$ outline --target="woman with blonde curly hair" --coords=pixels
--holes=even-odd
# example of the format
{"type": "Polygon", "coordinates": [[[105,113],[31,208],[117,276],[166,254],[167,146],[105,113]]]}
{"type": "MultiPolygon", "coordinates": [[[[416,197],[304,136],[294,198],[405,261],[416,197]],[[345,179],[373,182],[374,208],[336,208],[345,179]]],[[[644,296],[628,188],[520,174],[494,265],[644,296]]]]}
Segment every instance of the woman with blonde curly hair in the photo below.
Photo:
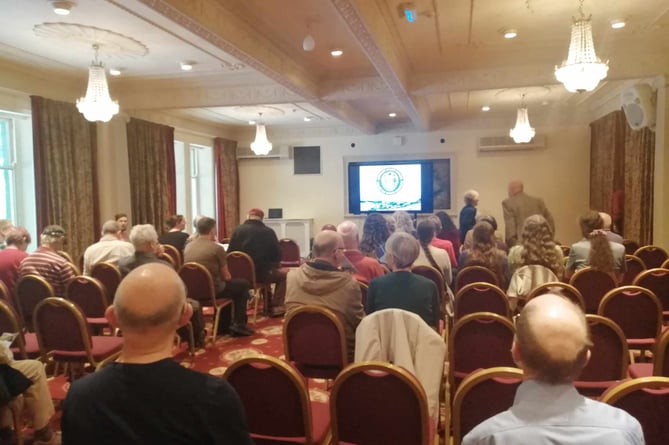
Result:
{"type": "Polygon", "coordinates": [[[490,223],[481,221],[474,226],[473,233],[473,244],[471,249],[465,250],[461,253],[458,263],[462,268],[472,265],[477,265],[485,267],[492,271],[497,278],[499,287],[503,289],[507,288],[510,276],[508,261],[506,253],[496,247],[496,241],[493,228],[490,223]]]}
{"type": "Polygon", "coordinates": [[[550,226],[547,220],[541,215],[532,215],[524,221],[521,244],[512,247],[509,253],[508,259],[510,268],[512,273],[517,269],[523,266],[532,265],[541,265],[551,270],[558,278],[562,278],[564,271],[564,260],[561,248],[557,245],[553,239],[553,234],[550,226]]]}

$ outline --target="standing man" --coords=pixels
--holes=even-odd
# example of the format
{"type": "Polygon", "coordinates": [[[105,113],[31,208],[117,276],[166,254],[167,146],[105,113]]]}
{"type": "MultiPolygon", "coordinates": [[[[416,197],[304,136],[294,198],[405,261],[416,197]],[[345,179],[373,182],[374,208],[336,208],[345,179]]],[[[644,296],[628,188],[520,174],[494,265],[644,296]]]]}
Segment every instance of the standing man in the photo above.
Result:
{"type": "Polygon", "coordinates": [[[284,313],[282,308],[284,291],[277,288],[285,286],[286,273],[280,270],[281,252],[280,246],[275,232],[263,223],[264,213],[261,209],[253,208],[248,213],[247,220],[242,224],[236,227],[231,237],[227,251],[241,251],[249,255],[254,261],[256,273],[256,282],[266,284],[276,284],[277,289],[273,296],[268,294],[265,308],[269,315],[278,316],[284,313]]]}
{"type": "Polygon", "coordinates": [[[60,225],[50,225],[45,227],[40,237],[40,247],[35,251],[22,260],[19,269],[20,276],[24,276],[30,274],[39,275],[52,285],[55,296],[65,296],[67,284],[75,277],[74,270],[68,261],[56,252],[63,249],[66,232],[60,225]]]}
{"type": "Polygon", "coordinates": [[[192,309],[186,298],[183,282],[171,267],[153,263],[136,268],[121,282],[113,304],[105,313],[111,325],[122,329],[124,341],[123,349],[117,361],[94,373],[72,383],[65,400],[61,425],[64,443],[71,445],[118,445],[168,444],[179,445],[210,444],[228,444],[251,445],[242,404],[232,387],[223,379],[185,368],[171,358],[175,330],[188,322],[192,309]]]}
{"type": "Polygon", "coordinates": [[[524,222],[527,217],[537,214],[544,216],[548,222],[554,235],[555,233],[555,226],[553,218],[550,212],[547,208],[542,198],[533,197],[524,193],[524,186],[522,182],[518,180],[514,180],[509,183],[508,188],[508,194],[509,198],[505,199],[502,204],[505,222],[505,240],[508,247],[511,248],[520,241],[524,222]]]}
{"type": "Polygon", "coordinates": [[[108,262],[117,265],[121,258],[132,255],[134,251],[134,247],[128,242],[120,240],[121,227],[115,220],[108,220],[103,225],[100,240],[87,248],[84,254],[84,275],[90,275],[91,270],[94,265],[101,262],[108,262]]]}

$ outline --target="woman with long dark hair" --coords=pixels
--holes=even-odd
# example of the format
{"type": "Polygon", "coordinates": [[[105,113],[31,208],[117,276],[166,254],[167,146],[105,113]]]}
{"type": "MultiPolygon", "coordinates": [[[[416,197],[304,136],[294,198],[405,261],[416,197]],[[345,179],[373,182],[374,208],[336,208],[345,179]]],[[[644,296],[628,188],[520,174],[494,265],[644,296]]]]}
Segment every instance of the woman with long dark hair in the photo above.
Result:
{"type": "Polygon", "coordinates": [[[450,241],[452,244],[456,255],[458,255],[460,251],[461,242],[460,241],[460,234],[458,229],[449,215],[444,211],[440,211],[435,214],[439,219],[441,223],[441,230],[436,234],[437,238],[450,241]]]}

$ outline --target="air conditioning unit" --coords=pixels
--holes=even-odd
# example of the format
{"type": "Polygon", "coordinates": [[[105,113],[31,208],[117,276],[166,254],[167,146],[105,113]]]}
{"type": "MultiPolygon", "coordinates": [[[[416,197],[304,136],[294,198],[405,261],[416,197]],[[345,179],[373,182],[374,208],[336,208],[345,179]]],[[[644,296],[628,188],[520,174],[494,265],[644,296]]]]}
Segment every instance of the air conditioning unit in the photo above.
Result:
{"type": "Polygon", "coordinates": [[[253,152],[250,147],[237,146],[237,160],[258,159],[290,159],[292,154],[292,147],[288,146],[274,146],[272,150],[266,155],[258,155],[253,152]]]}
{"type": "Polygon", "coordinates": [[[478,141],[478,152],[490,152],[513,151],[529,150],[545,148],[546,144],[545,137],[537,135],[529,143],[515,143],[511,137],[505,136],[488,136],[480,137],[478,141]]]}

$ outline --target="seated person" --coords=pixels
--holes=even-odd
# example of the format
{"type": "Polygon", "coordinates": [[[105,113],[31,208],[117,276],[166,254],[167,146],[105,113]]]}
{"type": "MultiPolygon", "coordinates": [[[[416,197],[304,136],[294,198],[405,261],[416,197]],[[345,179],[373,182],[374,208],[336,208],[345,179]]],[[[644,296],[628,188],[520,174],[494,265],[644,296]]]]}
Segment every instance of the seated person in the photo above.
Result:
{"type": "Polygon", "coordinates": [[[19,277],[19,269],[21,261],[28,256],[26,250],[31,241],[30,233],[23,227],[12,227],[7,233],[5,239],[6,247],[0,251],[0,279],[6,286],[9,292],[13,294],[15,285],[19,277]]]}
{"type": "Polygon", "coordinates": [[[507,257],[506,253],[496,247],[496,241],[493,226],[487,222],[483,221],[478,223],[474,226],[473,233],[473,242],[471,248],[462,251],[459,260],[460,270],[471,265],[476,265],[485,267],[491,270],[497,278],[498,284],[501,289],[506,289],[510,278],[510,274],[507,257]]]}
{"type": "Polygon", "coordinates": [[[365,219],[363,227],[363,234],[360,243],[360,251],[365,255],[369,256],[378,260],[383,261],[384,252],[383,247],[389,236],[388,224],[385,217],[378,213],[369,213],[365,219]]]}
{"type": "Polygon", "coordinates": [[[602,219],[603,225],[602,223],[602,228],[606,233],[608,240],[616,243],[623,244],[624,239],[621,235],[612,231],[612,217],[608,214],[603,212],[599,212],[599,214],[602,219]]]}
{"type": "MultiPolygon", "coordinates": [[[[487,222],[492,226],[495,246],[506,253],[509,249],[508,245],[496,234],[498,227],[496,220],[493,215],[478,215],[476,218],[476,223],[481,222],[487,222]]],[[[473,228],[466,233],[464,241],[462,245],[462,250],[466,250],[471,249],[473,242],[473,228]]]]}
{"type": "MultiPolygon", "coordinates": [[[[426,219],[434,224],[435,230],[435,236],[430,244],[433,246],[443,250],[448,254],[449,260],[452,268],[457,268],[457,259],[453,243],[450,240],[438,238],[438,234],[442,232],[442,224],[440,218],[435,215],[431,215],[426,219]]],[[[459,241],[458,244],[459,247],[459,241]]]]}
{"type": "Polygon", "coordinates": [[[348,260],[352,264],[355,269],[353,276],[357,280],[368,284],[373,278],[384,275],[385,270],[378,260],[364,255],[359,251],[359,234],[357,225],[351,221],[345,221],[338,225],[336,229],[341,235],[344,241],[345,250],[344,254],[348,260]]]}
{"type": "Polygon", "coordinates": [[[518,268],[528,265],[539,265],[549,268],[560,280],[564,274],[564,260],[562,250],[554,241],[551,227],[546,219],[541,215],[533,215],[526,219],[523,226],[520,243],[512,247],[509,252],[508,261],[511,273],[515,272],[518,268]]]}
{"type": "Polygon", "coordinates": [[[176,248],[181,253],[182,257],[185,245],[190,235],[184,231],[186,223],[183,215],[172,215],[167,219],[166,224],[169,230],[159,236],[159,243],[170,245],[176,248]]]}
{"type": "Polygon", "coordinates": [[[408,311],[417,314],[431,327],[437,328],[440,320],[440,310],[439,293],[433,281],[411,272],[411,268],[419,253],[420,247],[418,241],[410,234],[403,232],[396,232],[386,240],[385,249],[385,255],[392,272],[383,276],[373,279],[368,287],[366,312],[370,314],[378,310],[394,308],[408,311]]]}
{"type": "MultiPolygon", "coordinates": [[[[440,211],[435,214],[439,219],[441,223],[441,231],[437,234],[437,238],[439,239],[451,241],[455,254],[458,256],[461,248],[460,235],[459,229],[456,227],[451,218],[445,211],[440,211]]],[[[452,262],[453,267],[457,267],[456,262],[452,262]]]]}
{"type": "Polygon", "coordinates": [[[132,244],[119,238],[120,234],[120,226],[115,220],[109,220],[102,225],[101,237],[99,241],[91,245],[85,250],[83,260],[83,271],[84,275],[90,275],[93,266],[101,262],[106,262],[117,265],[121,258],[132,255],[134,251],[132,244]]]}
{"type": "Polygon", "coordinates": [[[119,224],[120,228],[120,232],[118,235],[119,239],[125,241],[129,241],[129,232],[128,228],[129,224],[129,220],[127,214],[123,213],[119,213],[114,216],[114,220],[119,224]]]}
{"type": "Polygon", "coordinates": [[[66,292],[66,288],[69,283],[75,276],[74,270],[69,262],[57,253],[63,249],[66,234],[64,229],[60,226],[56,225],[49,225],[44,228],[40,238],[41,245],[38,249],[22,260],[19,269],[20,276],[31,274],[40,276],[50,283],[53,288],[55,296],[64,296],[66,292]]]}
{"type": "Polygon", "coordinates": [[[430,266],[440,271],[444,279],[446,285],[450,285],[452,281],[452,270],[450,260],[448,254],[442,249],[436,247],[431,243],[435,240],[436,231],[435,227],[431,220],[426,220],[419,223],[417,229],[418,240],[420,245],[419,255],[413,264],[414,266],[421,265],[425,265],[430,266]]]}

